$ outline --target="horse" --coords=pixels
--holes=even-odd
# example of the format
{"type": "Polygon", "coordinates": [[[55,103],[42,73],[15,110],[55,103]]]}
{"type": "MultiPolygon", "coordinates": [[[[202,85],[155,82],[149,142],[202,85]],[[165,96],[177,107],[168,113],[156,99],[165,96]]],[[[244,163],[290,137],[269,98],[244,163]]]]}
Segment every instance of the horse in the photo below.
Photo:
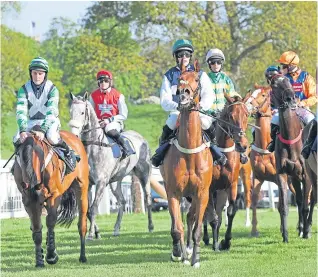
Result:
{"type": "MultiPolygon", "coordinates": [[[[94,200],[90,199],[89,206],[88,218],[91,222],[88,237],[89,240],[93,239],[95,233],[95,238],[100,238],[99,229],[95,221],[95,218],[98,211],[98,207],[103,195],[104,189],[107,184],[117,182],[117,192],[122,195],[121,188],[121,182],[124,177],[131,173],[135,174],[139,179],[143,189],[145,197],[145,207],[147,207],[148,217],[148,228],[149,232],[153,232],[154,226],[152,220],[150,177],[152,169],[150,148],[148,142],[137,132],[129,130],[122,133],[132,144],[136,153],[121,160],[119,153],[119,146],[106,136],[104,131],[100,126],[99,121],[92,105],[88,100],[88,93],[86,92],[83,97],[80,96],[76,97],[71,92],[70,96],[72,101],[70,110],[71,118],[69,125],[72,131],[75,135],[80,136],[88,156],[88,160],[90,168],[90,188],[96,184],[96,191],[94,200]]],[[[120,226],[123,214],[124,202],[120,207],[114,230],[114,235],[119,235],[120,226]]]]}
{"type": "Polygon", "coordinates": [[[45,259],[48,264],[56,264],[59,258],[55,246],[55,235],[54,230],[56,223],[68,226],[71,224],[76,215],[76,208],[79,212],[78,231],[79,231],[81,248],[79,261],[85,263],[87,260],[85,253],[85,238],[87,230],[88,188],[89,183],[88,170],[88,159],[83,145],[77,137],[69,132],[60,130],[60,134],[63,139],[81,158],[77,164],[74,171],[64,176],[66,165],[59,158],[55,151],[46,139],[40,141],[30,133],[18,150],[13,169],[14,178],[18,188],[22,195],[23,204],[30,218],[31,224],[32,237],[35,245],[35,253],[36,267],[44,267],[42,243],[42,229],[41,214],[44,205],[47,211],[46,221],[47,229],[47,237],[46,239],[47,251],[45,259]]]}
{"type": "MultiPolygon", "coordinates": [[[[245,132],[247,128],[248,118],[249,113],[245,104],[250,95],[248,93],[242,100],[238,97],[232,98],[224,93],[227,102],[219,117],[216,129],[216,138],[220,149],[227,157],[228,161],[225,166],[215,165],[213,168],[213,180],[209,190],[209,201],[206,213],[207,220],[210,224],[212,228],[213,242],[212,249],[216,251],[223,250],[229,250],[232,236],[232,225],[235,214],[237,210],[236,200],[238,179],[241,167],[240,158],[240,153],[246,151],[248,145],[248,141],[245,132]],[[225,236],[225,240],[222,240],[220,244],[218,243],[219,231],[222,221],[222,210],[227,200],[229,200],[229,206],[227,209],[228,222],[227,229],[225,236]]],[[[208,235],[205,231],[204,238],[205,244],[208,245],[208,235]]],[[[189,214],[189,218],[194,215],[189,214]]]]}
{"type": "Polygon", "coordinates": [[[200,243],[202,231],[202,222],[209,196],[209,189],[212,179],[212,172],[213,158],[208,143],[203,140],[202,135],[199,107],[200,96],[201,90],[199,74],[200,69],[196,59],[194,65],[195,71],[190,72],[185,70],[185,66],[181,65],[181,74],[179,78],[178,91],[180,98],[178,109],[180,111],[179,120],[179,125],[176,137],[173,141],[160,167],[160,171],[164,181],[167,194],[169,211],[171,218],[171,235],[173,243],[173,248],[171,256],[171,261],[182,261],[187,265],[189,256],[186,251],[184,240],[184,232],[180,209],[180,201],[183,196],[192,198],[191,209],[195,214],[191,223],[190,229],[193,230],[193,240],[194,246],[191,252],[192,257],[191,264],[194,268],[200,267],[200,243]]]}
{"type": "Polygon", "coordinates": [[[279,190],[279,209],[281,220],[281,230],[284,243],[288,243],[288,234],[287,225],[288,207],[287,194],[288,176],[291,177],[293,186],[295,190],[298,208],[299,224],[299,233],[304,238],[308,238],[310,233],[310,226],[308,218],[309,210],[308,204],[312,185],[306,168],[304,159],[301,154],[302,144],[301,135],[302,137],[302,128],[301,123],[296,113],[297,104],[294,91],[287,77],[280,75],[275,75],[271,82],[272,93],[271,95],[272,101],[277,108],[278,106],[280,132],[276,138],[275,152],[276,168],[276,179],[279,190]],[[303,188],[301,186],[302,182],[303,188]]]}
{"type": "MultiPolygon", "coordinates": [[[[253,173],[252,207],[253,211],[252,218],[252,225],[251,236],[258,237],[259,233],[257,229],[257,205],[262,184],[266,181],[276,183],[276,167],[275,154],[267,150],[267,146],[271,140],[270,133],[270,124],[272,116],[270,94],[271,88],[254,84],[257,91],[253,93],[254,97],[251,97],[251,104],[253,107],[252,116],[255,117],[255,125],[260,128],[255,129],[255,142],[251,145],[250,160],[252,165],[253,173]]],[[[295,194],[293,187],[289,179],[288,181],[288,185],[291,191],[295,194]]]]}

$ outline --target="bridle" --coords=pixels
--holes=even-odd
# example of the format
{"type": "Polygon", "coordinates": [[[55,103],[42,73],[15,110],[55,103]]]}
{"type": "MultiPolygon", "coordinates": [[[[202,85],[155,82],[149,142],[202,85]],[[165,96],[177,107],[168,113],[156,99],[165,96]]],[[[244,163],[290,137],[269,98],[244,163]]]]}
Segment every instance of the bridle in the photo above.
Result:
{"type": "MultiPolygon", "coordinates": [[[[186,85],[187,86],[179,90],[179,86],[177,90],[182,94],[186,89],[188,89],[192,92],[192,96],[190,96],[190,103],[187,105],[189,106],[188,111],[198,111],[198,105],[195,101],[196,98],[200,96],[201,88],[202,88],[201,83],[199,78],[198,82],[198,86],[194,90],[187,80],[180,79],[179,84],[184,85],[186,85]]],[[[179,98],[178,109],[178,110],[182,110],[183,109],[181,103],[180,105],[180,100],[179,98]]]]}
{"type": "MultiPolygon", "coordinates": [[[[287,91],[291,91],[293,94],[294,96],[294,90],[290,87],[288,87],[283,90],[283,91],[279,93],[279,96],[273,91],[273,96],[279,103],[283,103],[276,108],[281,109],[285,109],[289,108],[293,110],[294,110],[297,108],[297,104],[295,103],[290,103],[289,101],[285,101],[284,97],[284,93],[287,91]]],[[[271,81],[271,87],[273,83],[273,80],[281,76],[279,75],[277,75],[273,77],[271,81]]],[[[272,90],[275,90],[273,88],[272,86],[272,90]]],[[[285,76],[284,78],[286,78],[285,76]]]]}

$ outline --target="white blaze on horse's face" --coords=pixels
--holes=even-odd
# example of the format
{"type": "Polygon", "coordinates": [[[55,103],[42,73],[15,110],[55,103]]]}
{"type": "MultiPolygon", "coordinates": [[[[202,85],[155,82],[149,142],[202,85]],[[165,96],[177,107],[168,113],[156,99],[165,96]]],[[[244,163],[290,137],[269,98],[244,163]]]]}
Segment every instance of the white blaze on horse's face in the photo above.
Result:
{"type": "Polygon", "coordinates": [[[80,134],[82,130],[85,123],[86,113],[86,106],[85,102],[79,101],[81,100],[75,99],[77,100],[73,101],[70,109],[71,120],[69,121],[69,125],[71,128],[71,132],[77,136],[80,136],[80,134]]]}

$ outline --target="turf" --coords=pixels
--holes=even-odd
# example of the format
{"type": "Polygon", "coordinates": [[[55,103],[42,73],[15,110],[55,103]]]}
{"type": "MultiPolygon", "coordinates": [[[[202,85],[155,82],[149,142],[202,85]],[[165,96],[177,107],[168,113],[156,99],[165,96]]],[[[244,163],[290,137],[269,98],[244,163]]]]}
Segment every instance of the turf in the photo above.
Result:
{"type": "MultiPolygon", "coordinates": [[[[34,250],[28,219],[10,219],[2,220],[1,247],[1,266],[2,276],[30,277],[73,276],[79,277],[108,276],[114,277],[121,276],[175,276],[242,276],[246,277],[267,276],[285,276],[292,277],[304,276],[308,277],[317,276],[317,214],[315,209],[313,232],[312,238],[306,240],[298,238],[296,231],[297,213],[295,208],[291,207],[288,219],[289,239],[289,244],[283,244],[279,229],[280,222],[278,212],[260,209],[258,215],[260,238],[253,238],[249,236],[250,229],[244,226],[244,211],[240,210],[237,214],[234,222],[232,246],[230,251],[219,253],[212,252],[211,247],[207,247],[201,244],[201,269],[195,269],[182,264],[170,262],[170,257],[172,241],[170,235],[170,217],[168,212],[164,211],[154,214],[155,232],[147,233],[147,217],[142,214],[132,214],[124,215],[120,237],[112,237],[112,231],[116,216],[115,214],[108,216],[98,216],[97,221],[102,232],[102,239],[98,241],[87,242],[86,246],[87,264],[79,264],[79,237],[77,231],[77,224],[73,223],[70,229],[56,227],[56,244],[59,257],[59,262],[54,266],[46,264],[45,269],[35,269],[34,250]]],[[[221,237],[224,238],[225,226],[221,227],[221,237]]],[[[45,237],[47,227],[43,227],[43,237],[45,237]]],[[[43,239],[43,248],[45,248],[45,239],[43,239]]]]}

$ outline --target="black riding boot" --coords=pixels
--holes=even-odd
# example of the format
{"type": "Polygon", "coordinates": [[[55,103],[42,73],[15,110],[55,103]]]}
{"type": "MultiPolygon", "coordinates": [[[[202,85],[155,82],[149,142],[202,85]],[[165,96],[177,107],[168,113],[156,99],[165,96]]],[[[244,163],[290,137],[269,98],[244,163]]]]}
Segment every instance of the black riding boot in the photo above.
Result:
{"type": "Polygon", "coordinates": [[[245,153],[240,153],[240,163],[242,164],[246,164],[248,162],[248,158],[245,153]]]}
{"type": "Polygon", "coordinates": [[[75,156],[73,153],[74,157],[75,158],[73,158],[71,149],[69,147],[63,139],[59,139],[61,140],[55,145],[53,146],[62,148],[63,151],[65,156],[66,163],[70,171],[72,172],[74,171],[76,166],[75,156]]]}
{"type": "Polygon", "coordinates": [[[209,136],[210,140],[211,143],[210,148],[213,158],[213,159],[215,162],[215,164],[223,165],[223,166],[225,165],[227,161],[227,157],[222,153],[216,145],[217,142],[216,141],[215,135],[216,127],[215,128],[216,121],[212,123],[209,129],[205,130],[206,134],[209,136]]]}
{"type": "Polygon", "coordinates": [[[317,136],[317,122],[315,119],[314,122],[312,122],[309,128],[309,131],[307,139],[305,142],[301,153],[304,158],[307,159],[308,159],[309,156],[312,148],[312,146],[317,136]]]}
{"type": "Polygon", "coordinates": [[[123,138],[117,130],[114,129],[109,131],[106,134],[112,138],[122,147],[123,151],[122,159],[123,158],[125,158],[131,155],[136,153],[130,146],[127,141],[123,138]]]}
{"type": "Polygon", "coordinates": [[[253,140],[251,144],[254,144],[255,142],[255,130],[252,131],[252,136],[253,140]]]}
{"type": "Polygon", "coordinates": [[[279,129],[279,126],[275,124],[272,124],[271,122],[271,133],[270,135],[272,140],[267,147],[268,151],[273,152],[274,152],[275,149],[276,135],[279,129]]]}
{"type": "Polygon", "coordinates": [[[153,166],[157,167],[162,164],[163,161],[166,153],[168,150],[170,146],[170,143],[167,141],[170,136],[172,135],[173,131],[166,125],[165,124],[162,130],[164,130],[163,131],[159,140],[159,144],[160,144],[154,155],[153,155],[151,159],[152,163],[153,166]]]}

